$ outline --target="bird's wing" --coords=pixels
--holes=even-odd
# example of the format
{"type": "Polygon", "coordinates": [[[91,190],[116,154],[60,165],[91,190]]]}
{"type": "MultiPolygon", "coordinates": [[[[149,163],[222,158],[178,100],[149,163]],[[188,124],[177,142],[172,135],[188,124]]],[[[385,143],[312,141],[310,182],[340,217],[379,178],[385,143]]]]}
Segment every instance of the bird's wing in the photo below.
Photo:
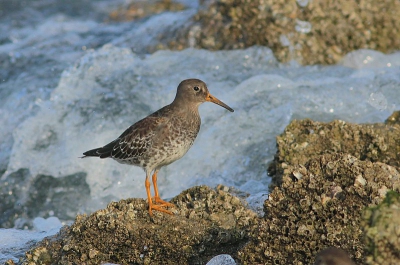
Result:
{"type": "Polygon", "coordinates": [[[131,159],[136,157],[140,157],[150,149],[153,143],[155,137],[159,133],[165,128],[168,121],[168,117],[162,117],[154,115],[151,115],[139,121],[131,126],[126,130],[115,140],[101,148],[98,149],[97,152],[100,158],[110,157],[121,160],[131,159]]]}

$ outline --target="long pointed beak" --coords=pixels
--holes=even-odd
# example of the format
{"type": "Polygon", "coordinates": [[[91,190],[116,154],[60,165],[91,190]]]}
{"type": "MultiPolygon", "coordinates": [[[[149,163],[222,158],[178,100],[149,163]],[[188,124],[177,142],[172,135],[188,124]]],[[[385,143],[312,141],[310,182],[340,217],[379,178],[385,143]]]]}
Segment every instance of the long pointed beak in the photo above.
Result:
{"type": "Polygon", "coordinates": [[[206,98],[206,101],[212,102],[223,107],[232,112],[234,112],[234,110],[224,103],[215,97],[213,96],[209,93],[208,94],[206,98]]]}

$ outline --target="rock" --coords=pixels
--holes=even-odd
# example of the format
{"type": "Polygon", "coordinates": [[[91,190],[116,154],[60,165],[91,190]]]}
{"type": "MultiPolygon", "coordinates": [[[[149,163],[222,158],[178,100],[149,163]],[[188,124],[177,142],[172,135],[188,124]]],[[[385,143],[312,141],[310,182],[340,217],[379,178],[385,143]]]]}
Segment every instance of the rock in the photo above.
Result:
{"type": "Polygon", "coordinates": [[[173,48],[192,47],[215,50],[226,49],[240,49],[256,45],[266,46],[272,49],[277,59],[284,62],[295,60],[302,64],[335,64],[346,54],[356,49],[372,49],[386,53],[400,49],[400,43],[400,1],[383,1],[365,0],[355,1],[339,0],[335,1],[263,0],[215,0],[205,2],[192,22],[174,34],[174,39],[169,46],[173,48]]]}
{"type": "MultiPolygon", "coordinates": [[[[287,164],[296,165],[303,165],[312,158],[329,153],[347,153],[359,159],[374,162],[381,162],[396,167],[400,167],[400,154],[399,150],[400,134],[400,124],[385,124],[381,123],[373,124],[353,124],[338,120],[326,123],[309,120],[294,120],[287,126],[282,134],[277,137],[277,145],[278,151],[273,162],[269,168],[269,172],[275,172],[273,178],[274,186],[280,184],[282,175],[286,170],[287,164]]],[[[293,172],[296,177],[298,172],[293,172]]]]}
{"type": "Polygon", "coordinates": [[[396,125],[394,124],[400,125],[400,111],[396,111],[394,112],[393,112],[389,118],[388,117],[386,121],[385,122],[386,124],[391,125],[396,125]]]}
{"type": "Polygon", "coordinates": [[[386,198],[378,205],[367,209],[364,214],[362,226],[365,233],[365,237],[364,239],[368,253],[366,260],[366,263],[372,265],[395,264],[400,264],[400,259],[399,255],[400,251],[400,194],[392,191],[387,193],[386,198]]]}
{"type": "Polygon", "coordinates": [[[21,169],[6,176],[0,183],[0,211],[3,215],[0,215],[0,227],[7,228],[13,227],[18,229],[33,227],[32,218],[37,217],[47,218],[52,216],[56,216],[62,220],[71,220],[79,210],[80,205],[84,204],[90,196],[90,190],[86,180],[86,173],[80,172],[70,175],[58,178],[48,175],[44,175],[40,174],[34,177],[30,177],[30,172],[26,169],[21,169]]]}
{"type": "Polygon", "coordinates": [[[393,167],[380,162],[362,161],[349,154],[331,154],[315,155],[303,164],[289,164],[284,171],[281,184],[270,193],[269,200],[265,200],[264,207],[265,216],[251,235],[251,242],[239,251],[239,259],[244,264],[311,264],[316,254],[321,250],[330,246],[340,247],[350,254],[351,258],[361,265],[366,254],[361,223],[363,209],[367,206],[375,205],[385,199],[381,189],[400,191],[400,173],[393,167]],[[358,181],[360,174],[365,181],[365,185],[360,185],[358,181]],[[293,173],[298,171],[302,176],[299,180],[293,173]]]}
{"type": "Polygon", "coordinates": [[[152,219],[147,210],[147,203],[142,199],[129,199],[110,203],[107,207],[88,216],[84,215],[78,215],[74,224],[69,227],[64,227],[59,234],[51,238],[44,239],[37,247],[29,251],[23,264],[100,264],[106,262],[121,264],[204,264],[216,255],[223,254],[236,255],[238,249],[242,247],[248,240],[249,227],[253,226],[257,221],[257,215],[234,197],[220,188],[213,190],[205,186],[190,188],[171,200],[177,207],[173,216],[154,211],[152,219]]]}
{"type": "Polygon", "coordinates": [[[362,220],[362,212],[365,207],[379,204],[390,190],[400,192],[399,154],[400,131],[398,123],[376,124],[352,124],[341,121],[326,123],[304,120],[302,121],[293,121],[286,128],[283,134],[277,137],[277,154],[269,171],[275,173],[272,191],[264,204],[265,216],[251,235],[251,242],[239,252],[240,261],[245,264],[265,263],[270,264],[310,264],[317,253],[329,246],[342,247],[358,263],[363,263],[367,253],[363,239],[362,220]]]}
{"type": "Polygon", "coordinates": [[[174,12],[185,10],[185,6],[183,4],[169,0],[161,0],[159,1],[131,1],[123,6],[121,6],[117,9],[110,12],[109,19],[113,21],[128,21],[135,20],[152,15],[167,11],[174,12]]]}

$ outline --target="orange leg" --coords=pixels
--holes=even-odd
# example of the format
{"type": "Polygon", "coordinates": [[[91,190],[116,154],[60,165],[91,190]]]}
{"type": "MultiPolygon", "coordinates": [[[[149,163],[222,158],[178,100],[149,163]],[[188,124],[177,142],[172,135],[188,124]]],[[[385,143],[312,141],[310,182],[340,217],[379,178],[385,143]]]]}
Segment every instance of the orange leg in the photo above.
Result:
{"type": "Polygon", "coordinates": [[[152,178],[153,185],[155,193],[154,199],[156,203],[163,207],[175,207],[175,205],[171,203],[165,201],[160,198],[157,185],[157,176],[158,170],[155,170],[153,175],[152,178]]]}
{"type": "Polygon", "coordinates": [[[150,182],[148,176],[146,176],[145,184],[148,201],[149,207],[149,215],[152,216],[152,210],[156,210],[169,214],[173,215],[172,214],[171,212],[163,208],[162,209],[163,205],[153,205],[151,196],[150,187],[150,182]]]}

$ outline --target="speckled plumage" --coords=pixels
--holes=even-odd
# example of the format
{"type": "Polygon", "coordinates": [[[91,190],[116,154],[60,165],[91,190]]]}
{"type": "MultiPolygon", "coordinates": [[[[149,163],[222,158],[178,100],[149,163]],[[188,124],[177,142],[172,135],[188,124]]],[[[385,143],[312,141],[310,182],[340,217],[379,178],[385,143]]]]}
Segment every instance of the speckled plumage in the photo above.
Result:
{"type": "Polygon", "coordinates": [[[146,173],[146,180],[145,184],[149,202],[149,211],[151,215],[153,209],[169,213],[164,207],[173,205],[162,200],[159,196],[156,182],[158,171],[163,167],[181,158],[191,147],[199,131],[201,123],[198,107],[202,102],[209,101],[218,104],[233,112],[231,108],[210,94],[205,83],[198,79],[188,79],[181,82],[178,87],[176,96],[173,102],[134,124],[127,129],[117,139],[102,147],[90,150],[84,153],[83,157],[92,156],[103,158],[112,158],[121,163],[142,167],[146,173]],[[155,192],[155,202],[160,205],[153,205],[151,200],[149,178],[153,171],[153,184],[155,192]]]}

